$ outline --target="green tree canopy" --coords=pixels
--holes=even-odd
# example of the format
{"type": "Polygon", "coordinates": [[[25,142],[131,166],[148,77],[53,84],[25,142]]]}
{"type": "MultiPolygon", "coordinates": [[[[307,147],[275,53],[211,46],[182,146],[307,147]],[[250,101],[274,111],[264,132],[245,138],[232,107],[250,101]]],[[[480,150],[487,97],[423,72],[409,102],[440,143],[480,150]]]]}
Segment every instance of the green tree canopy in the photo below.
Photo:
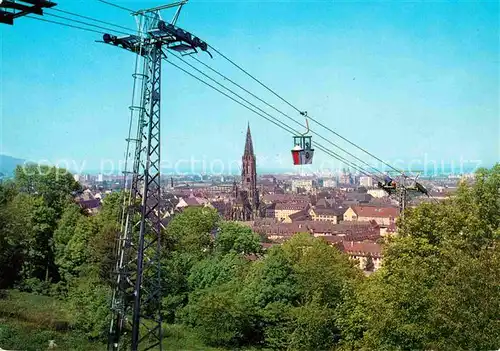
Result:
{"type": "Polygon", "coordinates": [[[210,344],[232,346],[250,343],[264,344],[273,349],[298,349],[311,350],[332,348],[339,338],[339,331],[335,324],[335,308],[341,301],[341,292],[344,286],[361,277],[360,273],[345,256],[322,240],[314,238],[307,234],[299,234],[283,245],[274,247],[263,257],[252,263],[243,264],[242,257],[233,252],[211,260],[205,260],[194,266],[189,279],[193,291],[189,296],[189,302],[183,311],[185,320],[199,331],[202,338],[210,344]]]}
{"type": "Polygon", "coordinates": [[[399,222],[400,236],[389,240],[385,245],[383,266],[355,290],[343,294],[343,301],[338,312],[338,320],[341,327],[342,344],[347,348],[386,349],[412,350],[417,349],[434,349],[445,350],[474,349],[483,350],[496,349],[500,343],[500,290],[499,244],[500,166],[496,165],[492,170],[478,170],[475,182],[472,186],[462,182],[455,197],[441,204],[424,204],[406,211],[404,219],[399,222]]]}
{"type": "Polygon", "coordinates": [[[215,249],[217,253],[222,254],[234,253],[239,254],[257,254],[261,252],[260,237],[247,227],[235,222],[223,222],[220,223],[218,232],[215,241],[215,249]]]}
{"type": "Polygon", "coordinates": [[[167,247],[171,250],[188,252],[199,257],[205,256],[210,252],[212,245],[211,233],[215,230],[219,220],[219,216],[216,210],[206,207],[188,207],[181,213],[175,216],[166,228],[167,247]]]}
{"type": "Polygon", "coordinates": [[[33,164],[28,164],[23,166],[17,166],[15,170],[15,175],[14,179],[19,191],[32,195],[36,195],[43,198],[47,206],[55,210],[59,217],[68,201],[71,201],[71,194],[81,189],[80,184],[74,180],[73,176],[66,169],[33,164]]]}

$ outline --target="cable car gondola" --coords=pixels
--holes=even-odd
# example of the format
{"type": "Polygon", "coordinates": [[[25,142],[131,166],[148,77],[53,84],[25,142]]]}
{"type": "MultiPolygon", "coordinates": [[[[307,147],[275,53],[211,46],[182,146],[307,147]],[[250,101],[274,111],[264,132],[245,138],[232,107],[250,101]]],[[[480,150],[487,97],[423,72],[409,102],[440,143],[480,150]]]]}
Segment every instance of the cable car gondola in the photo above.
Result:
{"type": "MultiPolygon", "coordinates": [[[[308,122],[306,118],[306,125],[307,129],[305,133],[298,135],[293,137],[294,142],[294,146],[291,151],[294,165],[312,164],[314,154],[314,150],[312,147],[312,137],[305,134],[309,132],[308,122]]],[[[304,111],[303,115],[308,115],[304,111]]]]}

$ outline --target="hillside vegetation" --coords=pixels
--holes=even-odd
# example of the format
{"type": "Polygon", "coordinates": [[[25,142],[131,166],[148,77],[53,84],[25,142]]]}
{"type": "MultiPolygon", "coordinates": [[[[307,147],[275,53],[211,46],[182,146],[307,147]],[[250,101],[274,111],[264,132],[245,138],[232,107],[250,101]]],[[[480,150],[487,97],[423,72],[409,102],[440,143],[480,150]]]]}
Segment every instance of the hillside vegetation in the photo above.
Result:
{"type": "MultiPolygon", "coordinates": [[[[479,169],[473,186],[462,183],[455,197],[441,204],[430,203],[406,210],[404,221],[399,222],[398,236],[385,242],[383,267],[367,278],[339,249],[307,234],[298,234],[286,243],[263,252],[257,235],[248,228],[233,222],[223,221],[212,208],[188,208],[172,220],[164,232],[164,250],[162,258],[163,299],[162,304],[165,323],[166,349],[186,350],[259,349],[286,350],[410,350],[421,349],[444,350],[490,350],[500,348],[500,164],[489,170],[479,169]],[[211,235],[216,229],[218,234],[214,240],[211,235]]],[[[119,226],[121,194],[117,193],[107,196],[100,212],[93,216],[86,215],[72,200],[71,194],[80,188],[71,175],[55,169],[41,166],[42,171],[17,169],[14,181],[0,184],[0,289],[4,289],[0,299],[0,348],[43,351],[53,339],[61,350],[105,350],[109,316],[111,270],[113,266],[113,242],[119,226]]]]}

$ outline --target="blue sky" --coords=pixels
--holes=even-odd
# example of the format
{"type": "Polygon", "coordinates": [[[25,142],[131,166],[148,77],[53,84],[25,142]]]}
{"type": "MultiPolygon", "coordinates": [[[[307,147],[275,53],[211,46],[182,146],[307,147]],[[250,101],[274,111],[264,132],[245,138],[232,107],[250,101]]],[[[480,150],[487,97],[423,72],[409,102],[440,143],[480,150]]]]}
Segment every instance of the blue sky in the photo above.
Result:
{"type": "MultiPolygon", "coordinates": [[[[294,104],[339,133],[387,161],[435,160],[446,163],[480,159],[487,166],[500,159],[500,123],[499,100],[500,89],[499,6],[497,2],[444,2],[226,1],[215,2],[191,0],[183,9],[178,25],[194,33],[244,67],[294,104]]],[[[101,36],[24,18],[16,21],[14,26],[1,25],[1,104],[2,116],[0,153],[31,160],[70,161],[89,169],[98,169],[103,161],[123,159],[132,87],[133,54],[95,42],[101,36]]],[[[164,63],[162,94],[162,157],[172,164],[182,159],[213,161],[219,158],[224,164],[241,159],[247,122],[251,125],[255,151],[262,169],[290,168],[291,136],[168,65],[164,63]]],[[[127,13],[94,1],[59,1],[59,8],[134,28],[134,21],[127,13]]],[[[203,52],[199,57],[294,117],[300,116],[216,55],[212,61],[203,52]]],[[[314,129],[370,163],[373,159],[355,150],[326,131],[314,129]]],[[[155,6],[162,2],[116,1],[129,8],[155,6]]],[[[315,160],[316,168],[328,161],[329,157],[318,152],[315,160]]]]}

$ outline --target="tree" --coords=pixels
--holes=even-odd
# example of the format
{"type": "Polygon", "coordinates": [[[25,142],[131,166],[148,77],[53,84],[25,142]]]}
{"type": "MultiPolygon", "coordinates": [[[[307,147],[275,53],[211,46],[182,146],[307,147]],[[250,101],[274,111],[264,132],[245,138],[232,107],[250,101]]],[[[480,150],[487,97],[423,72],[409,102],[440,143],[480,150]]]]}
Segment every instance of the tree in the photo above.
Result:
{"type": "Polygon", "coordinates": [[[80,188],[71,175],[64,170],[52,167],[33,165],[22,166],[16,168],[14,180],[0,186],[0,249],[0,259],[5,267],[9,267],[8,273],[0,274],[0,286],[10,286],[21,277],[20,287],[29,290],[40,282],[58,281],[59,277],[58,269],[54,261],[53,233],[56,228],[58,220],[71,198],[71,193],[80,188]]]}
{"type": "Polygon", "coordinates": [[[216,210],[206,207],[194,207],[187,208],[181,213],[174,217],[168,225],[166,229],[166,238],[167,246],[172,250],[188,252],[199,257],[206,256],[211,249],[212,244],[211,233],[214,231],[219,220],[219,216],[216,210]]]}
{"type": "Polygon", "coordinates": [[[176,314],[179,309],[185,306],[188,300],[188,295],[189,291],[188,280],[189,273],[194,264],[198,261],[197,257],[185,252],[175,252],[165,253],[161,263],[161,276],[163,283],[162,298],[162,308],[165,320],[168,322],[173,323],[176,318],[176,314]]]}
{"type": "Polygon", "coordinates": [[[110,316],[109,311],[111,292],[109,288],[102,284],[99,280],[94,277],[78,278],[72,281],[67,300],[69,303],[71,314],[73,317],[73,327],[83,332],[91,339],[105,339],[109,330],[110,320],[110,316]]]}
{"type": "Polygon", "coordinates": [[[198,262],[191,268],[189,277],[188,278],[189,287],[191,291],[199,290],[211,287],[217,285],[221,285],[230,281],[235,278],[242,277],[249,265],[249,261],[240,255],[233,253],[228,253],[227,255],[211,257],[198,262]]]}
{"type": "Polygon", "coordinates": [[[364,342],[363,338],[368,329],[367,304],[372,303],[364,297],[374,284],[372,282],[373,276],[358,280],[353,284],[347,285],[342,289],[341,296],[341,302],[337,307],[335,313],[335,320],[340,332],[339,350],[358,350],[364,348],[364,342]]]}
{"type": "Polygon", "coordinates": [[[246,306],[251,306],[251,310],[255,311],[252,323],[254,335],[261,336],[261,342],[274,349],[325,349],[332,348],[338,340],[338,329],[335,325],[335,309],[341,300],[341,292],[344,286],[359,278],[360,274],[347,257],[323,241],[306,234],[298,234],[281,246],[273,247],[262,259],[255,262],[244,279],[244,283],[240,295],[246,306]]]}
{"type": "Polygon", "coordinates": [[[97,231],[89,244],[90,258],[92,268],[104,282],[111,284],[114,277],[112,273],[115,263],[115,248],[116,240],[120,230],[120,220],[122,213],[122,208],[124,193],[120,192],[116,192],[106,196],[102,204],[100,212],[94,217],[94,221],[97,231]]]}
{"type": "Polygon", "coordinates": [[[6,206],[17,194],[18,193],[17,188],[14,182],[10,181],[5,181],[7,182],[0,182],[0,206],[6,206]]]}
{"type": "Polygon", "coordinates": [[[290,309],[291,319],[287,326],[290,331],[287,349],[296,350],[327,350],[332,348],[338,340],[338,329],[336,325],[335,318],[334,309],[325,306],[317,302],[311,302],[301,306],[290,309]]]}
{"type": "Polygon", "coordinates": [[[76,227],[79,221],[83,220],[84,216],[79,207],[75,204],[69,204],[64,210],[61,218],[58,223],[57,228],[54,232],[53,237],[54,242],[55,262],[59,268],[61,276],[63,276],[68,273],[66,268],[63,267],[67,265],[67,246],[74,236],[76,227]]]}
{"type": "Polygon", "coordinates": [[[250,338],[254,337],[252,326],[252,313],[249,307],[239,294],[241,287],[238,286],[238,282],[235,280],[230,282],[203,290],[202,293],[192,294],[190,298],[192,300],[185,308],[183,312],[184,316],[184,322],[195,327],[203,341],[210,345],[232,347],[243,344],[250,338]]]}
{"type": "Polygon", "coordinates": [[[469,349],[495,349],[500,343],[500,291],[497,284],[500,280],[499,249],[499,210],[500,201],[499,184],[500,167],[496,165],[492,170],[479,170],[474,185],[461,184],[456,196],[442,204],[423,204],[406,212],[404,220],[399,222],[400,236],[389,240],[385,245],[383,266],[364,283],[356,286],[354,293],[343,294],[342,303],[338,310],[337,319],[341,328],[342,346],[353,349],[440,349],[444,350],[469,349]]]}
{"type": "Polygon", "coordinates": [[[282,252],[288,263],[283,266],[290,268],[288,291],[293,292],[289,299],[276,300],[263,308],[263,319],[265,338],[266,343],[274,349],[302,349],[306,350],[327,349],[332,349],[339,339],[339,329],[336,324],[335,317],[335,310],[341,302],[342,290],[362,277],[348,258],[337,249],[318,239],[306,234],[297,234],[289,241],[276,249],[282,252]]]}
{"type": "Polygon", "coordinates": [[[273,247],[268,252],[266,256],[261,260],[255,262],[245,279],[244,294],[251,304],[259,308],[263,308],[272,303],[292,304],[297,302],[299,295],[297,288],[297,278],[294,273],[293,266],[289,259],[281,247],[273,247]]]}
{"type": "Polygon", "coordinates": [[[293,264],[295,275],[297,279],[298,287],[303,302],[311,302],[316,301],[324,305],[335,307],[340,301],[341,289],[352,280],[358,278],[360,273],[346,255],[342,254],[338,249],[329,245],[324,241],[313,237],[308,234],[299,234],[294,237],[283,245],[283,250],[293,264]]]}
{"type": "Polygon", "coordinates": [[[438,206],[432,203],[421,205],[415,208],[408,209],[404,221],[400,221],[398,233],[402,236],[416,237],[427,239],[429,243],[438,246],[447,242],[453,245],[458,249],[466,249],[470,252],[477,252],[481,249],[487,247],[500,238],[498,229],[500,228],[500,195],[498,191],[500,184],[500,164],[496,164],[491,170],[479,169],[475,177],[476,181],[473,187],[462,181],[455,197],[438,206]]]}
{"type": "MultiPolygon", "coordinates": [[[[25,232],[29,230],[29,219],[24,216],[16,216],[14,212],[16,206],[13,205],[12,202],[16,195],[10,193],[9,189],[0,184],[0,267],[7,267],[0,270],[0,289],[9,288],[19,277],[19,273],[21,270],[24,256],[22,243],[26,236],[25,232]]],[[[29,210],[22,213],[29,216],[29,210]]]]}
{"type": "Polygon", "coordinates": [[[429,319],[432,312],[430,293],[437,282],[443,268],[438,250],[424,239],[402,238],[390,245],[386,252],[382,269],[375,273],[370,285],[365,285],[366,290],[362,292],[361,302],[366,318],[365,332],[363,337],[365,347],[377,349],[384,349],[401,348],[409,350],[418,349],[425,349],[429,331],[429,319]]]}
{"type": "Polygon", "coordinates": [[[500,293],[499,289],[500,275],[500,247],[497,245],[491,248],[483,250],[478,256],[471,256],[462,252],[448,251],[443,254],[449,263],[445,273],[440,277],[440,281],[430,295],[430,299],[432,306],[432,314],[430,320],[431,331],[433,329],[432,337],[429,343],[429,348],[454,350],[461,349],[496,349],[500,343],[500,293]]]}
{"type": "Polygon", "coordinates": [[[261,251],[260,239],[257,234],[253,233],[251,229],[235,222],[221,222],[215,241],[215,250],[220,254],[236,253],[237,254],[259,254],[261,251]]]}
{"type": "Polygon", "coordinates": [[[43,281],[58,280],[58,273],[54,261],[52,246],[52,233],[56,225],[56,214],[54,210],[46,205],[42,198],[19,193],[8,203],[2,207],[0,216],[5,225],[0,229],[1,243],[4,251],[0,254],[6,262],[5,267],[9,267],[9,281],[4,281],[4,285],[9,285],[21,277],[25,279],[32,278],[43,281]]]}
{"type": "Polygon", "coordinates": [[[59,267],[66,280],[79,276],[81,272],[88,268],[88,265],[92,256],[89,249],[91,241],[94,239],[98,230],[92,217],[81,216],[77,221],[74,227],[74,232],[61,253],[58,262],[59,267]]]}
{"type": "Polygon", "coordinates": [[[75,181],[71,173],[64,169],[60,168],[32,164],[21,166],[16,166],[14,180],[19,191],[32,195],[36,195],[43,198],[47,206],[55,210],[57,217],[60,217],[67,202],[71,200],[72,193],[81,189],[79,183],[75,181]]]}

